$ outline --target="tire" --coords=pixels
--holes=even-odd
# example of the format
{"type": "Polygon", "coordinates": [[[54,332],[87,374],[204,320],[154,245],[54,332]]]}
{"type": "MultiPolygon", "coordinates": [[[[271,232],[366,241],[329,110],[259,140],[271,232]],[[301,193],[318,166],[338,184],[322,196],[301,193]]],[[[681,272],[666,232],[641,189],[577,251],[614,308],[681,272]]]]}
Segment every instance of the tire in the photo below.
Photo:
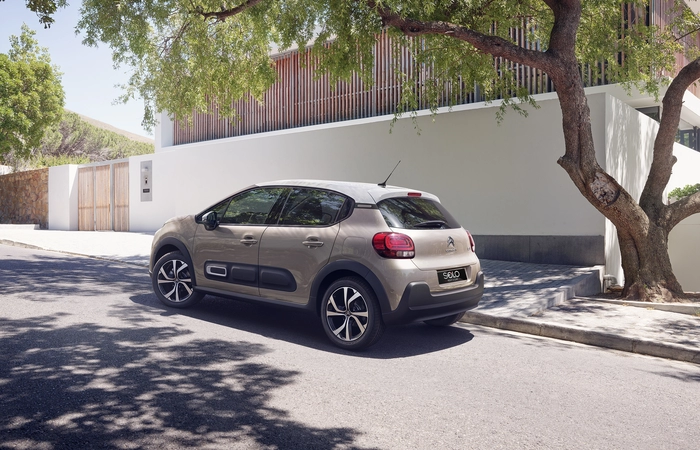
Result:
{"type": "Polygon", "coordinates": [[[321,307],[321,319],[324,330],[333,344],[347,350],[359,350],[367,348],[376,343],[382,335],[385,328],[376,296],[367,283],[359,277],[348,277],[339,279],[330,285],[324,295],[321,307]]]}
{"type": "Polygon", "coordinates": [[[152,282],[154,291],[159,300],[167,306],[177,308],[186,308],[192,306],[202,298],[203,294],[194,291],[194,284],[192,280],[191,264],[188,258],[178,251],[167,254],[160,258],[155,265],[152,276],[152,282]]]}
{"type": "Polygon", "coordinates": [[[440,318],[423,321],[427,324],[433,326],[448,326],[453,324],[459,321],[465,314],[465,312],[456,314],[440,318]]]}

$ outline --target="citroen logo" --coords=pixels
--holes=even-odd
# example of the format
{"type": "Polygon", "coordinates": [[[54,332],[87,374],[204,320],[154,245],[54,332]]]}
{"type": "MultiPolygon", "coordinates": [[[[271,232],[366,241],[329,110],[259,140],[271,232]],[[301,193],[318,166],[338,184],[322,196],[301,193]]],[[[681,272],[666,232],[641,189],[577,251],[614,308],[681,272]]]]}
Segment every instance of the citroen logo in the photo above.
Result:
{"type": "Polygon", "coordinates": [[[447,245],[446,252],[454,252],[456,251],[454,239],[450,236],[449,236],[447,240],[447,245]]]}

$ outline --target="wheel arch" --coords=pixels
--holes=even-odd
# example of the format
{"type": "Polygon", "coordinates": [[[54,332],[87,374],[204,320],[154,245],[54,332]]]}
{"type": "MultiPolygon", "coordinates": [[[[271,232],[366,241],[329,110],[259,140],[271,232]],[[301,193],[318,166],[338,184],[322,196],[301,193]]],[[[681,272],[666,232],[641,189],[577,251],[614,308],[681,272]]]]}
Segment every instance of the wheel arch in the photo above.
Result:
{"type": "Polygon", "coordinates": [[[183,254],[190,266],[192,266],[191,275],[194,284],[196,285],[196,277],[190,254],[185,244],[176,238],[172,237],[168,237],[161,240],[154,252],[154,256],[152,260],[152,269],[160,258],[161,258],[165,255],[174,251],[178,251],[183,254]]]}
{"type": "Polygon", "coordinates": [[[320,311],[323,295],[328,287],[338,279],[349,276],[356,276],[361,278],[368,283],[373,292],[376,296],[382,313],[392,310],[385,290],[379,278],[368,268],[359,262],[350,260],[338,260],[325,266],[317,275],[312,283],[309,306],[315,310],[316,314],[320,315],[320,311]]]}

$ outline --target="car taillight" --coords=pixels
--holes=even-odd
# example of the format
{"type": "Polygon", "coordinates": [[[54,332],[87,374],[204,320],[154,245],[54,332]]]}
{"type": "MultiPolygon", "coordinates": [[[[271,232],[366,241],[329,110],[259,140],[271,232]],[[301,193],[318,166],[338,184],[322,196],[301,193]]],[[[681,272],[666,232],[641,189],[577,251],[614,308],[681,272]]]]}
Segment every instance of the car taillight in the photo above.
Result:
{"type": "Polygon", "coordinates": [[[374,235],[372,242],[373,247],[378,254],[386,258],[413,258],[415,255],[415,248],[412,239],[408,236],[400,233],[386,232],[382,232],[374,235]]]}
{"type": "Polygon", "coordinates": [[[470,248],[472,252],[475,252],[475,242],[471,234],[468,230],[465,230],[468,236],[470,245],[470,248]]]}

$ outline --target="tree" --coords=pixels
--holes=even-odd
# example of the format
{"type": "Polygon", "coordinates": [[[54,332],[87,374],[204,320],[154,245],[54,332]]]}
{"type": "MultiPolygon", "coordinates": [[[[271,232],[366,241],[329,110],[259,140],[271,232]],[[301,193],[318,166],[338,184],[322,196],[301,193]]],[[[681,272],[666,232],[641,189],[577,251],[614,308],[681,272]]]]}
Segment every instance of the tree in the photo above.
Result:
{"type": "Polygon", "coordinates": [[[0,54],[0,158],[9,153],[13,153],[19,156],[27,155],[35,147],[39,145],[46,129],[60,121],[63,109],[64,95],[60,76],[57,67],[51,65],[50,58],[46,49],[40,47],[34,38],[35,32],[24,25],[20,37],[10,36],[11,48],[8,54],[0,54]]]}
{"type": "MultiPolygon", "coordinates": [[[[39,19],[39,21],[45,28],[49,28],[54,22],[52,15],[56,12],[58,8],[62,8],[68,6],[66,0],[26,0],[27,8],[31,11],[36,13],[39,19]]],[[[6,0],[0,0],[1,2],[6,0]]]]}
{"type": "Polygon", "coordinates": [[[79,28],[86,32],[85,44],[108,43],[113,50],[115,63],[129,65],[135,70],[123,98],[139,93],[146,101],[146,120],[152,121],[154,110],[166,110],[181,118],[195,111],[207,111],[209,99],[216,98],[221,113],[233,116],[231,101],[249,93],[259,99],[275,78],[269,55],[273,43],[284,49],[294,44],[304,49],[311,41],[319,61],[317,70],[345,80],[355,71],[371,83],[372,48],[377,34],[386,28],[402,39],[401,44],[414,52],[417,61],[432,70],[432,80],[416,90],[409,73],[404,75],[404,110],[411,110],[417,95],[436,100],[446,82],[462,81],[467,85],[477,85],[489,100],[504,96],[504,103],[522,111],[520,103],[531,99],[507,67],[507,61],[543,70],[553,81],[562,109],[565,152],[558,162],[584,197],[617,227],[625,276],[624,297],[645,300],[678,300],[685,295],[672,270],[667,248],[668,234],[674,226],[689,215],[700,212],[700,192],[666,206],[661,199],[675,161],[672,150],[685,90],[700,77],[700,59],[695,59],[677,74],[666,90],[651,170],[639,202],[596,162],[590,114],[584,89],[586,78],[605,78],[608,83],[621,82],[658,94],[664,82],[661,72],[675,73],[675,54],[688,50],[698,57],[697,48],[684,48],[682,42],[696,35],[700,20],[679,1],[671,25],[664,29],[644,23],[643,0],[636,7],[619,0],[394,0],[181,0],[139,1],[85,0],[79,28]],[[510,33],[512,29],[525,30],[527,44],[518,43],[510,33]]]}
{"type": "Polygon", "coordinates": [[[83,119],[79,114],[65,110],[59,123],[48,127],[42,137],[40,144],[27,155],[20,157],[14,155],[6,158],[5,162],[16,170],[21,169],[47,167],[68,164],[80,164],[125,158],[130,156],[153,153],[155,146],[151,143],[133,140],[116,132],[96,126],[83,119]]]}

